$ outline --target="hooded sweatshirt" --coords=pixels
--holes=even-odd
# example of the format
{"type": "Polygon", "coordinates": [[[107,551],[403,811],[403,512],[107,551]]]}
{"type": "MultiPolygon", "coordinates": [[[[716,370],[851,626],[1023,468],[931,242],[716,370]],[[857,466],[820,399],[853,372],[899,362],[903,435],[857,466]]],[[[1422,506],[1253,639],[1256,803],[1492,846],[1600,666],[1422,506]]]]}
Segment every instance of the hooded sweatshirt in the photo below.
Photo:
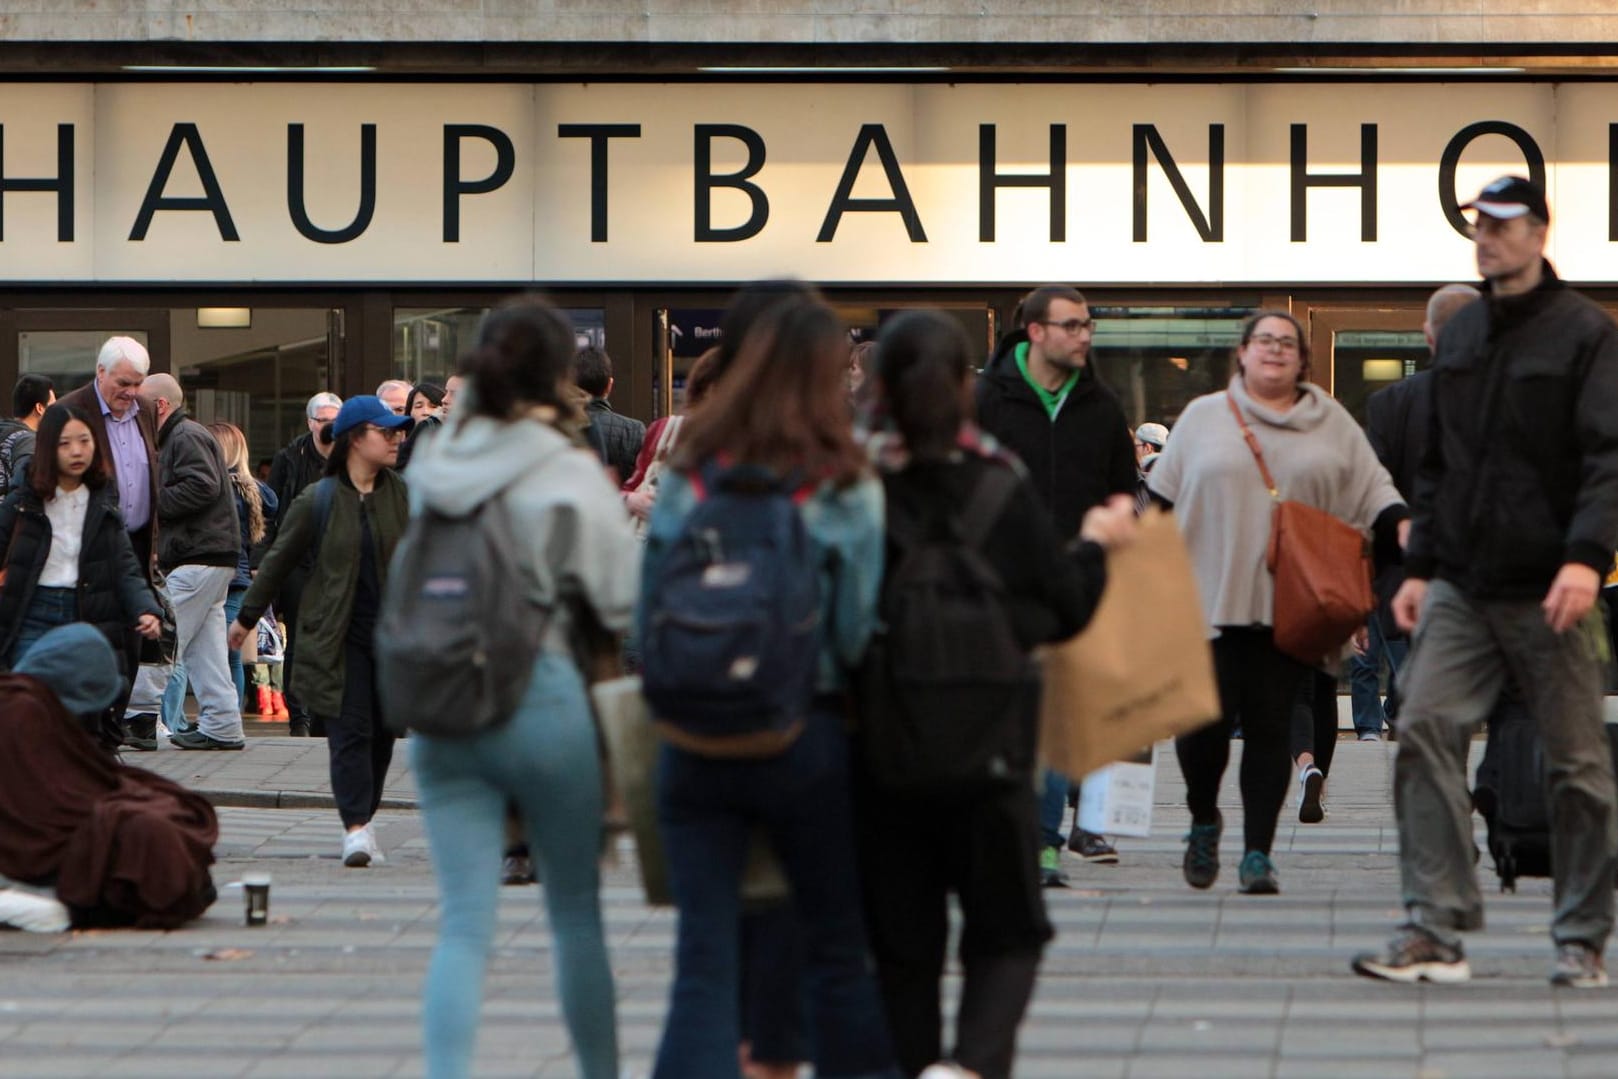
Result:
{"type": "Polygon", "coordinates": [[[504,497],[517,535],[531,541],[529,556],[544,603],[560,602],[545,648],[564,651],[568,638],[567,603],[587,603],[601,627],[616,634],[629,630],[638,590],[641,549],[617,491],[593,453],[580,448],[550,425],[534,418],[503,422],[480,416],[456,417],[436,436],[419,447],[411,463],[409,490],[412,516],[427,508],[451,517],[465,516],[491,498],[504,497]]]}
{"type": "Polygon", "coordinates": [[[1226,401],[1234,397],[1256,439],[1283,499],[1299,501],[1332,514],[1363,531],[1405,515],[1400,495],[1354,418],[1319,386],[1307,382],[1302,388],[1304,396],[1283,413],[1250,399],[1238,375],[1226,391],[1197,398],[1186,408],[1149,477],[1151,494],[1172,503],[1190,553],[1211,637],[1222,627],[1273,626],[1274,585],[1265,561],[1274,506],[1254,458],[1226,401]]]}
{"type": "Polygon", "coordinates": [[[1032,486],[1042,499],[1062,540],[1071,541],[1077,534],[1085,513],[1114,494],[1135,495],[1138,477],[1133,440],[1126,418],[1116,396],[1098,380],[1092,363],[1081,368],[1058,404],[1048,405],[1023,374],[1017,355],[1029,343],[1025,331],[1019,330],[1005,337],[979,378],[976,390],[977,422],[1024,463],[1032,486]]]}

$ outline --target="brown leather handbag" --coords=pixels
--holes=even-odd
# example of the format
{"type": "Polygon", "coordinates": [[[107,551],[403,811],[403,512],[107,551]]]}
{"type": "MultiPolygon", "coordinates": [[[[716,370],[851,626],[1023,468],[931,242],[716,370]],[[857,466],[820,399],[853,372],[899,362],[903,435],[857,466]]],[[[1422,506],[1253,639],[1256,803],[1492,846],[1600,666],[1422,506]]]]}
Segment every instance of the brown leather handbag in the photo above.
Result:
{"type": "Polygon", "coordinates": [[[1375,610],[1370,546],[1362,532],[1329,513],[1301,502],[1282,499],[1257,441],[1233,398],[1226,399],[1260,470],[1274,505],[1266,562],[1274,580],[1273,630],[1276,649],[1302,662],[1317,666],[1329,662],[1375,610]]]}

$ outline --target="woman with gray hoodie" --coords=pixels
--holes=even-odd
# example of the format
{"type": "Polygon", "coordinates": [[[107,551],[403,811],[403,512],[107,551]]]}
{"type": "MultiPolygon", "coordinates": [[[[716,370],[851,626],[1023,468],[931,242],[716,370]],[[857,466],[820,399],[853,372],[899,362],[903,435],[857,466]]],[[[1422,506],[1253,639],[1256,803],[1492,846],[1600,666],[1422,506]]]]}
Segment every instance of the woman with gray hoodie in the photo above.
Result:
{"type": "Polygon", "coordinates": [[[1259,311],[1245,322],[1236,356],[1238,368],[1226,391],[1195,399],[1182,414],[1147,482],[1155,499],[1173,506],[1190,552],[1211,639],[1222,713],[1220,721],[1176,740],[1192,821],[1183,868],[1188,885],[1208,889],[1217,877],[1223,820],[1216,804],[1235,721],[1240,718],[1244,742],[1240,781],[1244,815],[1244,855],[1239,868],[1239,889],[1246,894],[1276,894],[1280,886],[1270,855],[1279,814],[1289,784],[1291,715],[1311,668],[1279,651],[1274,642],[1274,589],[1266,554],[1275,497],[1300,501],[1332,514],[1360,530],[1376,534],[1378,560],[1396,560],[1408,511],[1358,423],[1320,386],[1310,381],[1308,345],[1300,323],[1289,312],[1259,311]],[[1249,427],[1277,484],[1278,495],[1269,491],[1243,433],[1249,427]]]}
{"type": "Polygon", "coordinates": [[[574,349],[574,333],[564,315],[540,301],[523,299],[494,311],[482,324],[477,349],[461,363],[469,390],[448,427],[421,447],[410,468],[411,514],[429,509],[459,518],[490,499],[503,499],[516,535],[531,543],[527,561],[553,614],[521,704],[507,722],[466,738],[411,737],[411,756],[440,894],[440,938],[427,973],[423,1009],[426,1069],[432,1079],[470,1075],[486,960],[495,927],[507,804],[515,804],[545,885],[542,891],[555,943],[558,988],[580,1075],[587,1079],[616,1079],[618,1072],[613,983],[604,940],[598,897],[604,790],[596,731],[584,681],[568,643],[586,622],[613,633],[628,630],[637,592],[640,548],[615,489],[590,451],[579,448],[559,426],[571,417],[569,371],[574,349]]]}

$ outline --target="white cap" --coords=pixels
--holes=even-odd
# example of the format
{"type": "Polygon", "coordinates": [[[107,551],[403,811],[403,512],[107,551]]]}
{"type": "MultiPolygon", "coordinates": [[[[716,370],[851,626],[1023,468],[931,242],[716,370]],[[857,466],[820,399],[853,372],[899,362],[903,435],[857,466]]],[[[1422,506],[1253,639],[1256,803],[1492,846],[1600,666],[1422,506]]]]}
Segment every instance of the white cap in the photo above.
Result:
{"type": "Polygon", "coordinates": [[[1155,446],[1161,450],[1165,445],[1170,432],[1164,424],[1150,422],[1141,425],[1135,430],[1134,437],[1139,442],[1155,446]]]}

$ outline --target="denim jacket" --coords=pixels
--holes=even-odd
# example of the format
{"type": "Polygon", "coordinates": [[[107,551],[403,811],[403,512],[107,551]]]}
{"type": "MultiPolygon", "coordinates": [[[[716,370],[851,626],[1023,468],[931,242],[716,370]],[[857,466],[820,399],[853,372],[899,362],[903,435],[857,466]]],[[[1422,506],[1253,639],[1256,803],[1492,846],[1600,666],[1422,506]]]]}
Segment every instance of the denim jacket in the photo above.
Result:
{"type": "MultiPolygon", "coordinates": [[[[822,641],[816,690],[820,693],[834,693],[846,688],[846,671],[861,661],[876,623],[876,613],[883,573],[885,522],[882,484],[873,476],[867,476],[841,491],[829,482],[801,505],[805,526],[819,551],[836,554],[822,559],[821,622],[830,629],[822,641]]],[[[649,522],[636,620],[637,638],[642,638],[650,594],[667,551],[678,539],[697,499],[686,474],[670,470],[660,477],[658,496],[649,522]]]]}

